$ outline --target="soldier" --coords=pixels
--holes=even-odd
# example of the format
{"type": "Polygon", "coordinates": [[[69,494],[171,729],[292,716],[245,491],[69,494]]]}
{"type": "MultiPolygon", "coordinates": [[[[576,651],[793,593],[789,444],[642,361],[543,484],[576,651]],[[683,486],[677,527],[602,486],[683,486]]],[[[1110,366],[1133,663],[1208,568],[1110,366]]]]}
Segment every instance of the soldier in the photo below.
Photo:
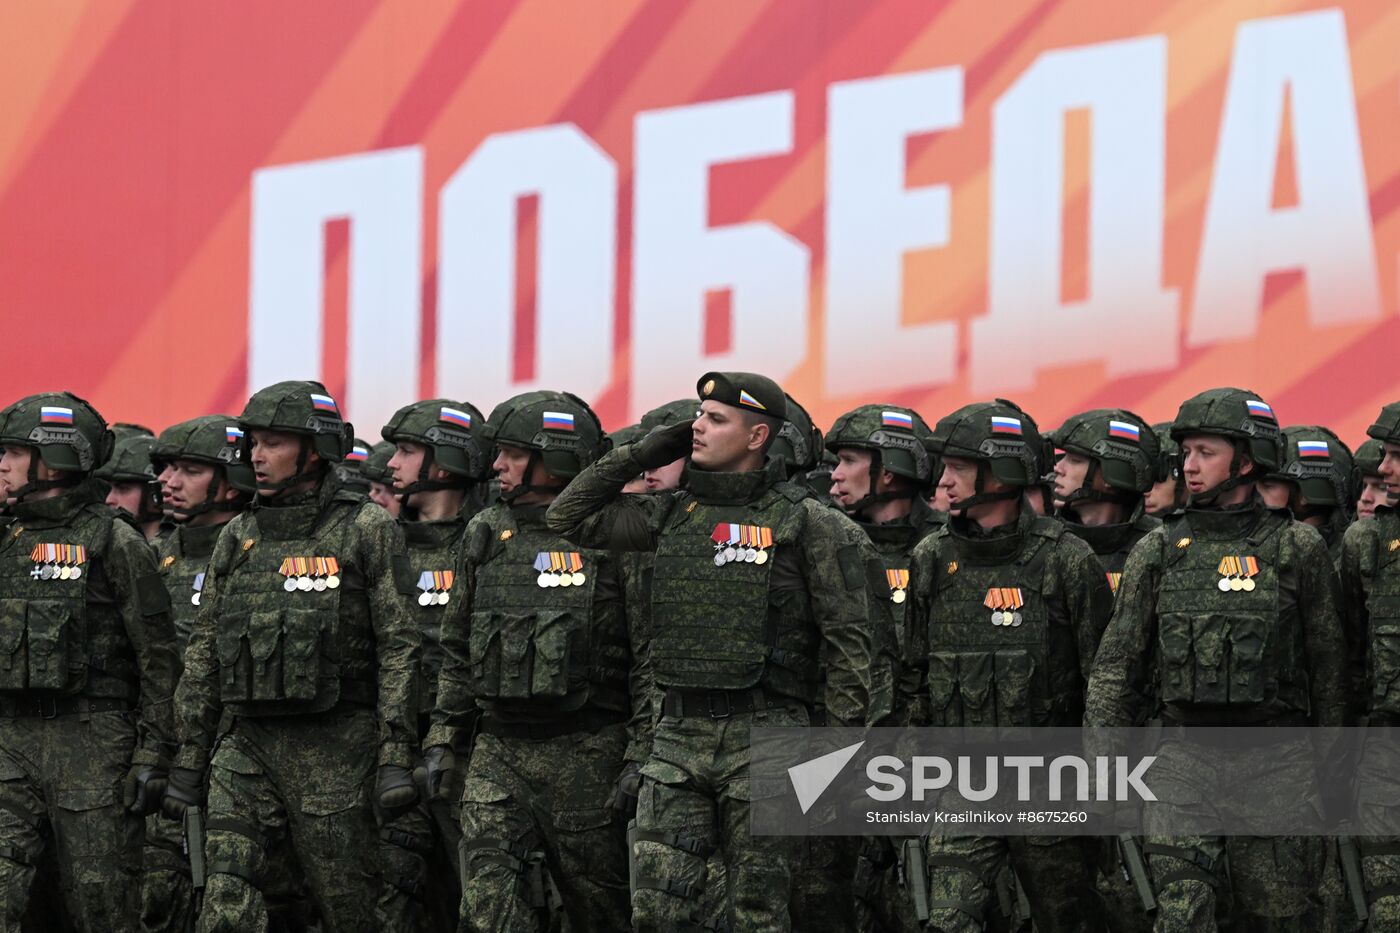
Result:
{"type": "Polygon", "coordinates": [[[656,551],[651,595],[653,625],[650,660],[662,711],[643,773],[634,841],[633,925],[638,931],[680,930],[697,923],[705,887],[705,859],[718,849],[726,859],[730,930],[787,930],[795,841],[749,834],[750,803],[783,790],[750,784],[749,729],[754,722],[777,727],[808,725],[819,687],[824,687],[826,716],[832,725],[862,724],[869,687],[870,644],[867,572],[857,547],[840,527],[840,517],[785,480],[785,464],[766,455],[786,416],[787,400],[775,382],[757,374],[712,372],[697,383],[700,414],[693,424],[677,423],[606,455],[575,479],[549,509],[549,527],[584,546],[656,551]],[[657,469],[687,455],[691,457],[679,490],[660,495],[621,497],[620,488],[639,469],[657,469]],[[825,643],[825,684],[816,681],[819,644],[825,643]]]}
{"type": "Polygon", "coordinates": [[[388,468],[389,461],[396,452],[396,446],[389,441],[381,441],[371,447],[365,462],[361,465],[360,472],[369,482],[369,497],[371,501],[385,509],[394,519],[399,517],[402,503],[395,493],[393,472],[388,468]]]}
{"type": "Polygon", "coordinates": [[[200,803],[208,771],[207,890],[198,928],[203,932],[263,929],[267,922],[266,891],[279,881],[272,874],[287,853],[300,865],[327,932],[383,929],[374,909],[381,885],[375,814],[389,820],[410,809],[419,797],[411,772],[416,756],[416,687],[420,637],[394,584],[392,557],[404,551],[403,538],[388,516],[360,495],[342,490],[331,468],[349,449],[353,433],[320,383],[291,381],[264,388],[251,396],[238,421],[258,489],[253,508],[225,525],[210,560],[176,699],[182,741],[165,799],[165,813],[175,819],[200,803]],[[232,714],[231,725],[213,744],[224,710],[232,714]]]}
{"type": "MultiPolygon", "coordinates": [[[[1079,723],[1085,683],[1099,639],[1112,609],[1112,596],[1103,569],[1086,543],[1066,533],[1061,522],[1034,514],[1025,503],[1029,489],[1040,485],[1044,443],[1033,423],[1013,402],[999,401],[968,405],[938,421],[930,444],[945,466],[940,482],[949,493],[951,516],[945,529],[922,540],[912,552],[912,632],[927,649],[928,722],[935,726],[1067,726],[1079,723]],[[987,663],[972,661],[979,652],[987,663]]],[[[1085,837],[978,837],[937,835],[929,837],[929,927],[948,932],[979,930],[994,899],[997,872],[1009,861],[1022,885],[1038,931],[1097,929],[1093,906],[1095,840],[1085,837]]]]}
{"type": "Polygon", "coordinates": [[[148,435],[134,434],[125,439],[116,441],[110,459],[92,474],[110,485],[105,501],[108,506],[121,510],[131,515],[147,541],[154,541],[160,533],[163,514],[161,487],[153,470],[150,458],[156,439],[148,435]]]}
{"type": "MultiPolygon", "coordinates": [[[[395,582],[422,634],[422,689],[418,721],[418,740],[426,739],[441,663],[440,624],[453,595],[461,596],[455,577],[463,555],[467,523],[481,508],[480,486],[488,475],[490,457],[480,435],[486,418],[472,404],[446,399],[431,399],[399,408],[380,433],[395,450],[388,463],[396,501],[401,507],[399,525],[408,548],[406,557],[394,557],[395,582]]],[[[454,774],[443,798],[424,802],[381,832],[388,872],[385,912],[405,930],[426,926],[423,908],[430,905],[434,925],[455,924],[461,897],[458,868],[460,776],[454,774]],[[430,861],[424,857],[436,851],[438,857],[430,861]],[[428,876],[434,864],[442,869],[428,876]]]]}
{"type": "Polygon", "coordinates": [[[1284,456],[1279,468],[1259,482],[1258,487],[1261,497],[1270,508],[1289,509],[1294,518],[1318,529],[1327,545],[1335,567],[1340,565],[1343,533],[1351,520],[1350,504],[1356,496],[1352,451],[1330,430],[1320,426],[1291,426],[1283,430],[1284,456]]]}
{"type": "Polygon", "coordinates": [[[0,636],[9,658],[0,677],[0,926],[9,933],[19,930],[38,865],[57,865],[57,885],[40,892],[60,899],[78,930],[105,933],[138,929],[141,817],[158,806],[172,742],[171,698],[180,665],[167,594],[160,584],[154,553],[126,517],[106,507],[92,470],[110,455],[115,441],[104,420],[87,402],[66,392],[29,396],[0,411],[0,480],[12,500],[9,531],[0,545],[0,636]]]}
{"type": "MultiPolygon", "coordinates": [[[[697,413],[697,402],[691,399],[679,399],[655,408],[643,415],[641,425],[644,435],[660,428],[694,420],[697,413]]],[[[671,463],[644,471],[647,492],[663,492],[679,488],[682,474],[687,458],[683,456],[671,463]]]]}
{"type": "MultiPolygon", "coordinates": [[[[247,506],[254,491],[253,471],[241,459],[243,433],[232,415],[211,415],[176,424],[165,430],[150,451],[151,465],[160,482],[165,512],[175,526],[158,544],[159,569],[171,602],[172,614],[182,655],[200,602],[207,563],[224,524],[247,506]]],[[[153,813],[147,818],[143,870],[141,920],[143,930],[183,933],[194,929],[196,907],[192,898],[190,868],[180,826],[153,813]]]]}
{"type": "Polygon", "coordinates": [[[1180,449],[1170,434],[1171,422],[1162,422],[1151,426],[1158,445],[1158,458],[1154,474],[1154,483],[1144,497],[1144,510],[1149,516],[1160,519],[1182,507],[1185,502],[1185,485],[1180,466],[1180,449]]]}
{"type": "Polygon", "coordinates": [[[1358,480],[1355,507],[1355,515],[1358,520],[1375,518],[1377,506],[1393,507],[1394,498],[1389,494],[1386,484],[1379,471],[1380,465],[1384,455],[1384,446],[1374,438],[1369,438],[1358,447],[1353,458],[1358,480]]]}
{"type": "Polygon", "coordinates": [[[332,467],[343,490],[357,492],[368,497],[370,490],[370,479],[365,469],[371,448],[369,442],[355,437],[343,460],[332,467]]]}
{"type": "MultiPolygon", "coordinates": [[[[1171,430],[1182,451],[1188,505],[1137,544],[1123,572],[1115,614],[1099,650],[1090,681],[1085,722],[1092,727],[1130,726],[1142,721],[1144,702],[1155,697],[1164,724],[1190,726],[1342,725],[1346,702],[1345,657],[1335,578],[1323,541],[1314,529],[1269,510],[1254,492],[1257,479],[1279,468],[1282,456],[1281,431],[1269,405],[1250,391],[1220,387],[1184,401],[1171,430]],[[1233,650],[1211,650],[1227,638],[1233,650]]],[[[1229,875],[1239,928],[1304,929],[1321,867],[1323,844],[1318,837],[1230,838],[1229,875]]],[[[1230,895],[1223,892],[1225,837],[1173,835],[1170,826],[1149,826],[1147,850],[1158,903],[1157,930],[1212,930],[1230,895]]],[[[1164,772],[1162,778],[1205,803],[1216,788],[1259,775],[1258,756],[1222,749],[1217,774],[1164,772]]],[[[1297,762],[1270,762],[1270,768],[1293,769],[1297,762]]]]}
{"type": "MultiPolygon", "coordinates": [[[[1151,492],[1162,468],[1157,434],[1138,415],[1123,409],[1100,409],[1074,415],[1052,434],[1053,445],[1064,452],[1055,463],[1055,497],[1062,502],[1058,515],[1070,532],[1090,545],[1104,569],[1111,589],[1116,593],[1124,566],[1132,547],[1161,521],[1145,514],[1144,495],[1151,492]]],[[[1123,857],[1118,838],[1104,839],[1097,884],[1106,923],[1114,933],[1132,933],[1149,930],[1152,924],[1135,884],[1146,885],[1146,879],[1125,877],[1123,868],[1130,863],[1123,857]]]]}
{"type": "Polygon", "coordinates": [[[540,390],[511,398],[494,408],[483,433],[496,450],[493,468],[501,481],[501,501],[477,515],[468,525],[459,599],[450,605],[442,630],[443,662],[432,726],[425,741],[428,785],[438,796],[455,764],[455,749],[471,748],[461,803],[463,893],[460,929],[477,933],[509,933],[558,929],[613,931],[626,929],[627,909],[624,822],[610,800],[629,748],[628,721],[651,710],[639,656],[629,641],[624,581],[612,553],[573,547],[544,525],[547,506],[607,445],[593,409],[574,395],[540,390]]]}
{"type": "MultiPolygon", "coordinates": [[[[832,502],[852,517],[879,555],[889,594],[886,602],[893,617],[898,677],[890,725],[904,725],[927,718],[913,709],[913,698],[922,693],[927,661],[910,650],[906,613],[910,565],[913,550],[920,540],[940,529],[947,519],[930,508],[925,498],[934,484],[934,458],[927,448],[933,434],[919,414],[909,409],[886,404],[862,406],[839,416],[826,436],[825,447],[835,460],[829,493],[832,502]]],[[[914,929],[895,849],[884,836],[865,841],[855,871],[854,889],[859,930],[900,931],[914,929]]]]}
{"type": "MultiPolygon", "coordinates": [[[[646,433],[638,423],[625,426],[608,434],[608,442],[614,447],[633,442],[641,438],[646,433]]],[[[628,494],[638,494],[647,492],[644,474],[640,473],[627,483],[623,491],[628,494]]]]}

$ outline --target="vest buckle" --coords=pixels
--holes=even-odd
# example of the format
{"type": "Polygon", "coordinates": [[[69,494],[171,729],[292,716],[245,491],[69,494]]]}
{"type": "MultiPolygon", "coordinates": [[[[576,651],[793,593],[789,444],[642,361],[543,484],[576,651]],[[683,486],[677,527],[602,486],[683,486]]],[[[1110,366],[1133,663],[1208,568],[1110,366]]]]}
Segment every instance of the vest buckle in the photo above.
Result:
{"type": "Polygon", "coordinates": [[[733,708],[730,696],[725,690],[712,690],[707,693],[708,715],[714,720],[730,718],[733,712],[733,708]],[[721,701],[722,711],[717,711],[716,697],[721,701]]]}
{"type": "Polygon", "coordinates": [[[47,720],[57,718],[58,714],[58,703],[56,697],[44,697],[42,696],[37,698],[37,711],[40,718],[47,720]]]}

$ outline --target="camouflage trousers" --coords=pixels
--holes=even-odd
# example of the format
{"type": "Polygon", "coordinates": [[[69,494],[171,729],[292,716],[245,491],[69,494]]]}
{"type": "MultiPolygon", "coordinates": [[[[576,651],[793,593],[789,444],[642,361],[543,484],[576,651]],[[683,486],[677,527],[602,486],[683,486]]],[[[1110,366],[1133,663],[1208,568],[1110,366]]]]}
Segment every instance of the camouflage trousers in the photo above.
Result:
{"type": "Polygon", "coordinates": [[[716,850],[723,855],[728,895],[727,928],[738,933],[785,933],[791,929],[789,916],[793,871],[800,851],[795,838],[750,834],[750,803],[786,792],[782,785],[754,787],[749,778],[751,726],[800,727],[808,725],[807,709],[795,705],[754,714],[736,714],[723,719],[661,717],[656,728],[651,758],[644,766],[637,816],[638,840],[632,847],[636,867],[632,900],[634,929],[644,932],[693,930],[704,906],[707,881],[706,858],[716,850]]]}
{"type": "Polygon", "coordinates": [[[477,737],[465,782],[461,806],[463,891],[459,929],[468,933],[542,933],[559,929],[571,933],[616,933],[627,928],[626,849],[622,814],[609,806],[609,794],[621,769],[627,739],[623,724],[542,739],[498,736],[485,731],[477,737]]]}
{"type": "Polygon", "coordinates": [[[831,836],[807,836],[799,841],[800,852],[792,886],[791,923],[796,933],[851,933],[855,928],[855,900],[852,881],[855,874],[857,856],[863,840],[859,837],[831,836]]]}
{"type": "MultiPolygon", "coordinates": [[[[1172,832],[1181,824],[1165,812],[1156,818],[1148,811],[1144,848],[1158,903],[1154,928],[1159,933],[1180,933],[1218,930],[1223,923],[1232,922],[1235,930],[1312,931],[1326,840],[1321,837],[1191,836],[1172,832]]],[[[1221,748],[1207,763],[1197,755],[1191,774],[1170,764],[1177,759],[1164,753],[1159,759],[1152,789],[1159,799],[1172,805],[1174,811],[1198,812],[1207,817],[1219,808],[1228,808],[1237,816],[1247,812],[1221,793],[1232,786],[1267,787],[1278,773],[1313,767],[1304,751],[1281,752],[1273,760],[1261,761],[1257,750],[1221,748]]],[[[1304,800],[1269,802],[1273,809],[1289,805],[1298,808],[1300,824],[1312,816],[1312,802],[1304,800]]],[[[1305,779],[1296,775],[1288,783],[1295,786],[1305,779]]]]}
{"type": "Polygon", "coordinates": [[[1118,840],[1114,837],[1100,838],[1099,870],[1096,886],[1106,927],[1112,933],[1151,933],[1154,918],[1144,910],[1141,899],[1131,879],[1125,878],[1118,840]]]}
{"type": "Polygon", "coordinates": [[[974,933],[1013,912],[1000,903],[1007,880],[1006,869],[1009,864],[1023,889],[1036,930],[1040,933],[1087,933],[1101,929],[1094,890],[1098,841],[1090,837],[1028,836],[1022,837],[932,836],[926,840],[930,917],[927,929],[946,933],[974,933]]]}
{"type": "Polygon", "coordinates": [[[235,720],[216,748],[210,767],[206,852],[209,876],[198,928],[201,933],[260,933],[269,927],[267,892],[285,886],[278,876],[292,860],[304,875],[325,933],[394,930],[376,911],[381,885],[377,823],[370,803],[379,739],[373,710],[352,709],[311,716],[235,720]]]}
{"type": "Polygon", "coordinates": [[[31,896],[37,866],[49,861],[56,866],[57,884],[37,893],[60,900],[55,909],[82,933],[124,933],[138,928],[142,820],[128,813],[122,805],[121,788],[137,740],[133,714],[113,711],[51,718],[0,718],[0,912],[0,930],[18,933],[31,896]]]}
{"type": "Polygon", "coordinates": [[[156,813],[146,818],[141,885],[141,903],[140,920],[143,933],[189,933],[194,929],[195,915],[189,861],[183,850],[183,837],[181,825],[156,813]]]}
{"type": "MultiPolygon", "coordinates": [[[[1369,905],[1370,918],[1366,929],[1372,933],[1400,931],[1400,837],[1378,837],[1358,838],[1369,905]]],[[[1380,756],[1363,752],[1358,767],[1360,774],[1359,787],[1363,788],[1363,796],[1357,801],[1360,818],[1375,825],[1394,825],[1396,812],[1400,812],[1400,784],[1392,773],[1387,775],[1382,769],[1388,766],[1389,755],[1380,756]]]]}

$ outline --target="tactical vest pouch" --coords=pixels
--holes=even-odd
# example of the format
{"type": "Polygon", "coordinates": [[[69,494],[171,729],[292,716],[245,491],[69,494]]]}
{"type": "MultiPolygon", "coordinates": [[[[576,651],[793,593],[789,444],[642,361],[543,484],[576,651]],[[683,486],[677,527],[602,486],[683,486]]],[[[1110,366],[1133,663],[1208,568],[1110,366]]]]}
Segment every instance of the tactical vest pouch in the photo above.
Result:
{"type": "Polygon", "coordinates": [[[958,652],[935,652],[930,656],[929,683],[931,723],[936,726],[958,727],[1023,726],[1035,724],[1032,698],[1035,670],[1034,658],[1028,650],[1009,649],[990,653],[958,652]]]}
{"type": "Polygon", "coordinates": [[[225,616],[218,632],[217,643],[221,672],[221,692],[224,702],[237,703],[276,701],[310,701],[316,698],[318,679],[321,672],[320,650],[322,635],[334,622],[334,613],[328,610],[289,608],[225,616]]]}
{"type": "Polygon", "coordinates": [[[70,669],[74,628],[70,606],[67,600],[38,600],[0,599],[0,690],[63,690],[75,681],[70,669]]]}
{"type": "Polygon", "coordinates": [[[1205,613],[1194,617],[1175,614],[1163,616],[1159,624],[1159,647],[1163,661],[1162,698],[1164,702],[1227,705],[1260,703],[1268,700],[1270,687],[1265,661],[1269,626],[1263,618],[1250,614],[1205,613]]]}
{"type": "Polygon", "coordinates": [[[483,698],[517,700],[535,698],[561,699],[586,685],[585,672],[574,669],[570,658],[587,656],[581,643],[584,628],[579,618],[570,610],[542,610],[532,613],[497,611],[473,613],[469,642],[473,691],[483,698]]]}

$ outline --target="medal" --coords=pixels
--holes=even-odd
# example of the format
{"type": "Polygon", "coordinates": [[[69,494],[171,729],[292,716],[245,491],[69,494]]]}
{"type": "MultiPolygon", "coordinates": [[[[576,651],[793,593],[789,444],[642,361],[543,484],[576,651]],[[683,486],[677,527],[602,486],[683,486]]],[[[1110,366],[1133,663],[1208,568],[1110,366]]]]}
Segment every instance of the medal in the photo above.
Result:
{"type": "Polygon", "coordinates": [[[735,548],[731,546],[724,549],[723,553],[726,563],[734,562],[737,556],[737,552],[735,548]]]}
{"type": "Polygon", "coordinates": [[[772,546],[772,530],[765,527],[732,523],[718,523],[711,535],[711,540],[715,543],[716,553],[715,564],[720,567],[727,563],[739,562],[763,565],[768,559],[767,548],[772,546]]]}
{"type": "Polygon", "coordinates": [[[197,607],[201,604],[202,589],[206,574],[202,572],[197,574],[192,583],[193,593],[191,597],[191,604],[197,607]]]}
{"type": "Polygon", "coordinates": [[[581,586],[585,584],[586,578],[582,572],[575,572],[573,575],[573,584],[576,586],[581,586]]]}
{"type": "Polygon", "coordinates": [[[304,592],[312,591],[311,590],[313,586],[312,578],[305,576],[297,578],[296,586],[297,590],[304,592]]]}
{"type": "Polygon", "coordinates": [[[41,578],[45,580],[52,580],[55,576],[56,570],[54,566],[50,564],[45,564],[42,569],[41,574],[41,578]]]}
{"type": "Polygon", "coordinates": [[[714,564],[718,567],[724,566],[726,562],[723,551],[717,551],[713,559],[714,564]]]}
{"type": "Polygon", "coordinates": [[[1221,578],[1218,582],[1217,587],[1222,592],[1229,592],[1231,589],[1231,581],[1227,578],[1221,578]]]}
{"type": "Polygon", "coordinates": [[[327,588],[333,590],[339,587],[340,583],[340,577],[334,574],[332,574],[326,578],[327,588]]]}
{"type": "Polygon", "coordinates": [[[431,605],[434,599],[434,595],[428,592],[422,592],[418,598],[418,604],[423,607],[431,605]]]}
{"type": "Polygon", "coordinates": [[[903,589],[893,590],[891,597],[891,601],[897,604],[902,604],[906,598],[906,594],[903,589]]]}
{"type": "Polygon", "coordinates": [[[579,552],[566,552],[542,551],[537,553],[533,568],[542,571],[538,580],[540,586],[549,587],[562,586],[566,587],[581,585],[585,578],[580,572],[583,566],[583,558],[579,552]]]}
{"type": "Polygon", "coordinates": [[[571,586],[573,583],[573,578],[572,574],[568,572],[559,574],[559,585],[565,587],[571,586]]]}
{"type": "Polygon", "coordinates": [[[71,568],[70,579],[79,579],[82,575],[83,571],[81,566],[75,566],[71,568]]]}
{"type": "Polygon", "coordinates": [[[907,598],[906,590],[909,582],[909,569],[886,569],[887,583],[891,591],[890,600],[897,604],[902,604],[907,598]]]}
{"type": "Polygon", "coordinates": [[[752,563],[756,562],[758,551],[752,547],[745,550],[744,561],[748,563],[752,563]]]}
{"type": "Polygon", "coordinates": [[[550,585],[548,581],[550,576],[548,573],[540,573],[537,578],[537,585],[542,588],[546,588],[550,585]]]}
{"type": "Polygon", "coordinates": [[[192,595],[191,600],[192,605],[197,607],[201,605],[201,593],[196,592],[192,595]]]}
{"type": "Polygon", "coordinates": [[[1246,577],[1242,582],[1241,589],[1247,592],[1252,592],[1256,587],[1255,581],[1250,577],[1246,577]]]}
{"type": "Polygon", "coordinates": [[[1258,560],[1254,555],[1226,555],[1221,558],[1217,570],[1222,576],[1217,585],[1221,592],[1253,592],[1257,585],[1254,579],[1260,572],[1258,560]]]}
{"type": "Polygon", "coordinates": [[[755,565],[765,565],[769,558],[768,552],[765,550],[759,550],[755,559],[755,565]]]}
{"type": "Polygon", "coordinates": [[[322,592],[326,590],[328,585],[325,578],[317,577],[312,582],[312,589],[317,592],[322,592]]]}
{"type": "Polygon", "coordinates": [[[1016,626],[1022,623],[1020,613],[1015,611],[1020,609],[1024,604],[1022,590],[1017,587],[990,588],[984,598],[984,606],[992,609],[992,624],[998,626],[1016,626]]]}
{"type": "Polygon", "coordinates": [[[297,587],[297,582],[295,578],[291,577],[286,577],[283,587],[286,592],[294,592],[297,587]]]}
{"type": "Polygon", "coordinates": [[[58,573],[58,578],[61,580],[65,580],[69,579],[71,572],[71,568],[65,565],[59,568],[58,573]]]}
{"type": "Polygon", "coordinates": [[[446,591],[438,594],[437,599],[437,603],[440,605],[446,605],[449,600],[449,595],[446,591]]]}

